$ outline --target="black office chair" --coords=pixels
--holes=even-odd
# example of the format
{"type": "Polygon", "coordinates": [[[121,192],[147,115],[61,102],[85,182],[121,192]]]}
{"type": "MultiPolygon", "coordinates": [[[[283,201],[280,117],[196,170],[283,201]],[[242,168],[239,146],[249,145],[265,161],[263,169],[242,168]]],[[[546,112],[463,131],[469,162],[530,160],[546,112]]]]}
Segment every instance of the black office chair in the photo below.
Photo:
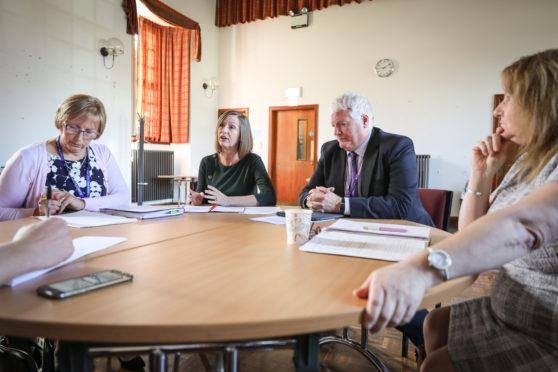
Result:
{"type": "Polygon", "coordinates": [[[0,336],[0,371],[27,372],[43,371],[46,372],[54,372],[55,368],[54,361],[54,341],[41,338],[24,338],[0,336]]]}

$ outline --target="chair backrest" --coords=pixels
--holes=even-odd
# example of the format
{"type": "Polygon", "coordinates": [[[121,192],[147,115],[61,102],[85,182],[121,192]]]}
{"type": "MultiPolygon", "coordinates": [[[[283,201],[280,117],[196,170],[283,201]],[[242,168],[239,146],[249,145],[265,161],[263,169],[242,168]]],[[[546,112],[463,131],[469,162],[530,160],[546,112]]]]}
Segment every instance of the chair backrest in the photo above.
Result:
{"type": "Polygon", "coordinates": [[[424,208],[431,217],[436,227],[443,230],[448,231],[453,195],[453,191],[436,189],[418,188],[421,201],[424,208]]]}

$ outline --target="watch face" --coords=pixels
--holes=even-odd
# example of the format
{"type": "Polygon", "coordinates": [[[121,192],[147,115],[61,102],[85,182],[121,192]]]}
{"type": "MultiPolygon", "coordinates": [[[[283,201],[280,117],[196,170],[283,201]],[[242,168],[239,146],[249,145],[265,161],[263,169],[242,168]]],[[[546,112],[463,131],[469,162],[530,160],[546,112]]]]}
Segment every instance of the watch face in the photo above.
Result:
{"type": "Polygon", "coordinates": [[[438,269],[445,269],[451,266],[451,258],[446,252],[433,250],[430,254],[428,258],[430,265],[438,269]]]}
{"type": "Polygon", "coordinates": [[[380,59],[376,64],[375,68],[376,74],[380,77],[387,77],[391,75],[394,71],[394,66],[395,68],[394,62],[390,59],[380,59]]]}

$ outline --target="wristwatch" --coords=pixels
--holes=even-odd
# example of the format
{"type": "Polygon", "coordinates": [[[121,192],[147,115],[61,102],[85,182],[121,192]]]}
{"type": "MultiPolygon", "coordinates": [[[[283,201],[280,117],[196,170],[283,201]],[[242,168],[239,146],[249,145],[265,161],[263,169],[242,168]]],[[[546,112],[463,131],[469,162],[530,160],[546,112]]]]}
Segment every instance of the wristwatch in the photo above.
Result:
{"type": "Polygon", "coordinates": [[[340,204],[339,213],[344,214],[345,212],[345,203],[343,200],[340,204]]]}
{"type": "Polygon", "coordinates": [[[434,250],[431,248],[427,248],[429,253],[428,258],[428,262],[430,266],[443,272],[446,280],[450,280],[449,268],[452,264],[452,259],[446,251],[440,250],[434,250]]]}

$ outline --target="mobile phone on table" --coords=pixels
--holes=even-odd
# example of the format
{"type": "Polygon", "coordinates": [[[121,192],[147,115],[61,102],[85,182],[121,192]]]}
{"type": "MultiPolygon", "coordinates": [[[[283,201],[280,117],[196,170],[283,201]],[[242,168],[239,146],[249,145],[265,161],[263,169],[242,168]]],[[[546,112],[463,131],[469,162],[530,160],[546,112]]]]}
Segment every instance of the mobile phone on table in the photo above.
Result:
{"type": "Polygon", "coordinates": [[[41,286],[37,288],[37,292],[41,295],[51,298],[60,299],[65,298],[84,293],[116,284],[126,282],[133,279],[132,275],[116,270],[106,270],[53,283],[41,286]]]}

